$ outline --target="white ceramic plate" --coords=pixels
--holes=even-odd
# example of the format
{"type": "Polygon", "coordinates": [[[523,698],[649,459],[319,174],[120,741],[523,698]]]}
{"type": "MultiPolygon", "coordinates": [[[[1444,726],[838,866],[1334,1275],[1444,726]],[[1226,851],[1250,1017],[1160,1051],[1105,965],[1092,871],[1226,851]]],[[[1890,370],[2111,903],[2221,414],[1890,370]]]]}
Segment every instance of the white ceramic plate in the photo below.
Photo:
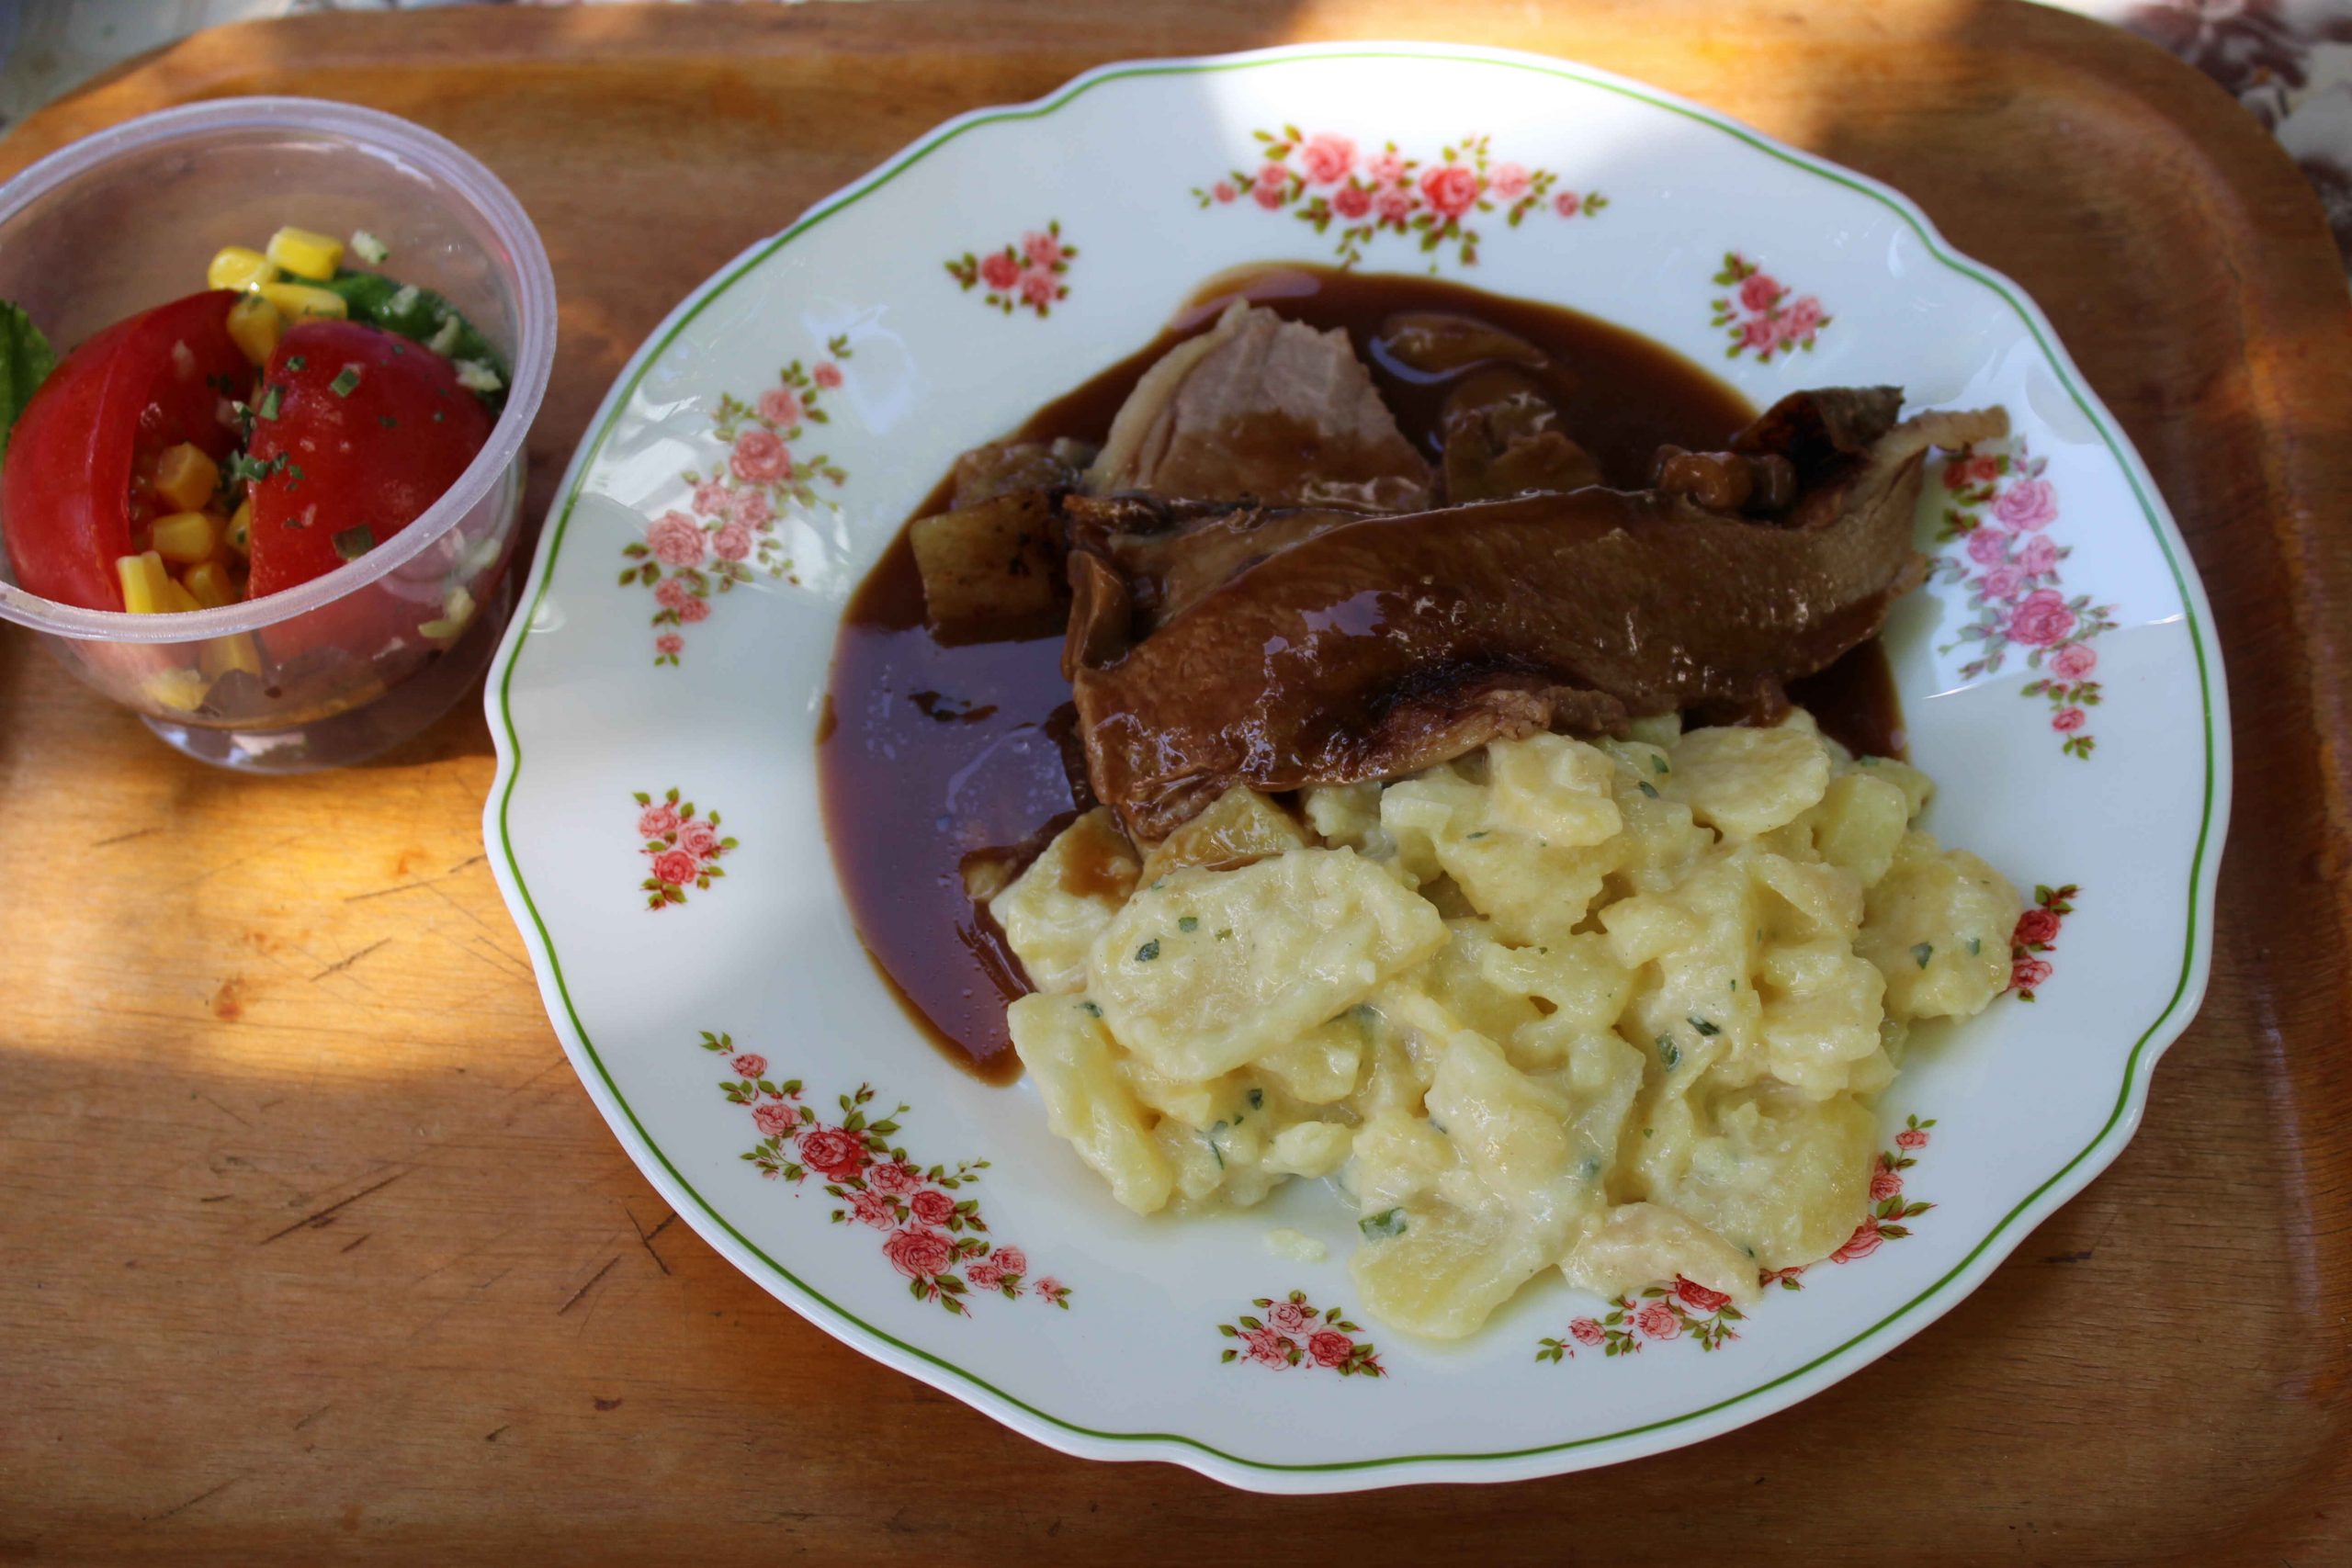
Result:
{"type": "Polygon", "coordinates": [[[501,758],[485,836],[560,1035],[614,1132],[680,1214],[735,1265],[829,1332],[1054,1447],[1099,1459],[1164,1459],[1250,1488],[1302,1492],[1560,1472],[1676,1447],[1770,1414],[1857,1370],[1943,1314],[2120,1151],[2138,1122],[2153,1063],[2199,1004],[2229,776],[2225,697],[2202,592],[2147,474],[2023,294],[1949,248],[1901,195],[1649,87],[1560,61],[1443,45],[1346,45],[1103,67],[1041,102],[954,119],[723,269],[682,304],[620,377],[573,462],[486,694],[501,758]],[[1669,1294],[1608,1303],[1539,1281],[1467,1345],[1426,1348],[1360,1324],[1344,1264],[1354,1225],[1331,1193],[1296,1183],[1260,1213],[1213,1222],[1137,1223],[1048,1134],[1032,1091],[988,1089],[950,1067],[908,1023],[864,954],[833,877],[818,807],[811,744],[843,599],[951,458],[1148,340],[1197,283],[1234,265],[1278,259],[1436,274],[1612,319],[1712,367],[1760,406],[1798,386],[1899,382],[1915,406],[2007,405],[2018,434],[1966,473],[1932,472],[1919,536],[1939,567],[1887,633],[1917,760],[1943,784],[1928,825],[2041,894],[2018,935],[2019,991],[1913,1060],[1883,1104],[1892,1194],[1853,1243],[1736,1319],[1669,1294]],[[852,1111],[920,1168],[899,1196],[950,1227],[861,1223],[856,1188],[826,1190],[852,1111]],[[1370,1357],[1268,1365],[1219,1326],[1290,1329],[1292,1292],[1370,1357]],[[1261,1245],[1272,1224],[1322,1237],[1330,1260],[1301,1266],[1261,1245]],[[771,1142],[789,1083],[820,1120],[771,1142]],[[978,1214],[994,1252],[945,1257],[978,1214]]]}

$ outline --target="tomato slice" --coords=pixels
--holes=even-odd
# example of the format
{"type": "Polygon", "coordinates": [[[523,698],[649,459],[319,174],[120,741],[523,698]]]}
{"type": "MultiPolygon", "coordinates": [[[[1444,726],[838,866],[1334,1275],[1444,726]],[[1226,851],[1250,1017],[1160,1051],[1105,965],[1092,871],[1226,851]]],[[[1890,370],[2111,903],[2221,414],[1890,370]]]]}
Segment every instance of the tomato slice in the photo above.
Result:
{"type": "Polygon", "coordinates": [[[234,292],[215,290],[188,297],[126,319],[84,341],[51,373],[20,415],[0,471],[0,531],[20,585],[33,593],[85,608],[120,611],[124,606],[115,561],[131,551],[132,481],[167,446],[192,442],[218,461],[234,446],[236,429],[221,417],[225,397],[240,395],[252,378],[251,367],[225,329],[234,292]]]}
{"type": "Polygon", "coordinates": [[[390,539],[421,515],[454,483],[488,439],[492,420],[480,400],[459,384],[449,361],[390,332],[356,321],[312,320],[288,328],[264,375],[248,456],[266,472],[252,482],[251,597],[257,598],[311,581],[390,539]]]}

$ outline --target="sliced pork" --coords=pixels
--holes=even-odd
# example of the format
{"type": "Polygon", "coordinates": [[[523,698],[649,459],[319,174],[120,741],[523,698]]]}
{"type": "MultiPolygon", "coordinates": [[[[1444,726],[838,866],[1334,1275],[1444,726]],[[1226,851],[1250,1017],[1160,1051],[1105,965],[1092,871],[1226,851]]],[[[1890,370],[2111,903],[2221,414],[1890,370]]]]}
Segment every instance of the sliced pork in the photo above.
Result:
{"type": "Polygon", "coordinates": [[[1690,709],[1771,711],[1785,682],[1819,670],[1877,631],[1893,602],[1918,582],[1924,564],[1909,544],[1925,453],[1998,437],[2007,427],[2002,412],[1930,413],[1899,425],[1895,388],[1801,393],[1779,403],[1731,443],[1737,457],[1786,460],[1796,484],[1784,514],[1761,520],[1702,505],[1686,491],[1579,490],[1392,516],[1307,508],[1164,513],[1148,527],[1073,529],[1069,567],[1075,600],[1067,653],[1093,790],[1142,840],[1158,840],[1236,783],[1270,792],[1410,773],[1497,739],[1548,728],[1606,732],[1636,716],[1690,709]]]}
{"type": "Polygon", "coordinates": [[[1237,300],[1211,330],[1176,345],[1145,374],[1118,414],[1086,481],[1096,495],[1142,491],[1168,499],[1348,506],[1396,512],[1427,507],[1431,498],[1429,466],[1406,439],[1342,331],[1322,332],[1237,300]]]}

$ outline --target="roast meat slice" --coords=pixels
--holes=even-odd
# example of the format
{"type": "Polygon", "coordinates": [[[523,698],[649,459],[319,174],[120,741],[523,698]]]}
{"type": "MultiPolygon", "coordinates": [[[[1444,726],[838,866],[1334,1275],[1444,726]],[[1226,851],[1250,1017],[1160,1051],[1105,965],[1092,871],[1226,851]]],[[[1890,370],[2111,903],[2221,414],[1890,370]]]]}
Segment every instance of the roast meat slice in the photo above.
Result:
{"type": "Polygon", "coordinates": [[[1036,490],[1058,491],[1075,487],[1096,456],[1096,447],[1070,439],[1032,440],[1016,438],[989,443],[959,455],[954,468],[951,512],[967,509],[1019,491],[1036,490]]]}
{"type": "Polygon", "coordinates": [[[1597,484],[1601,477],[1598,461],[1557,427],[1558,411],[1547,393],[1531,376],[1510,368],[1487,368],[1468,374],[1449,394],[1442,412],[1444,487],[1448,502],[1457,504],[1540,491],[1566,491],[1597,484]]]}
{"type": "Polygon", "coordinates": [[[1138,491],[1170,499],[1351,506],[1394,512],[1424,508],[1430,500],[1429,466],[1406,440],[1343,331],[1322,332],[1238,300],[1209,331],[1178,344],[1144,374],[1114,419],[1108,439],[1088,474],[1087,488],[1096,495],[1138,491]]]}
{"type": "Polygon", "coordinates": [[[1208,586],[1174,548],[1159,560],[1073,536],[1069,566],[1074,602],[1068,657],[1093,789],[1141,840],[1156,840],[1237,782],[1267,792],[1408,774],[1495,740],[1546,728],[1611,731],[1631,717],[1682,710],[1773,711],[1785,682],[1819,670],[1877,631],[1893,602],[1920,581],[1924,563],[1909,545],[1925,453],[2004,434],[2003,412],[1932,412],[1897,425],[1898,389],[1796,394],[1734,439],[1736,452],[1789,458],[1798,491],[1786,517],[1763,521],[1705,509],[1685,494],[1585,489],[1400,515],[1269,512],[1177,520],[1185,537],[1214,542],[1237,569],[1208,586]]]}
{"type": "Polygon", "coordinates": [[[1070,549],[1098,557],[1112,568],[1129,597],[1129,616],[1122,629],[1125,642],[1142,637],[1216,588],[1274,553],[1317,533],[1378,513],[1341,509],[1279,507],[1193,502],[1169,502],[1148,495],[1132,494],[1111,498],[1069,496],[1060,511],[1070,549]]]}

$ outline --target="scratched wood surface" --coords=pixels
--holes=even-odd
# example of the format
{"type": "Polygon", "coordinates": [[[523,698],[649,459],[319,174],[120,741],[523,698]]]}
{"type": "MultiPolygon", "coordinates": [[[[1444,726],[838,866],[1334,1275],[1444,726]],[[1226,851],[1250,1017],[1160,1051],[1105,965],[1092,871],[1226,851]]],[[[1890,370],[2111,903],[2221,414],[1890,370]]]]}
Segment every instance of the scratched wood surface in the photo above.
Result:
{"type": "Polygon", "coordinates": [[[2239,802],[2206,1013],[2156,1074],[2145,1129],[2119,1164],[1951,1315],[1871,1369],[1793,1411],[1681,1454],[1545,1483],[1301,1501],[1246,1497],[1169,1467],[1091,1465],[1056,1456],[808,1327],[695,1241],[633,1172],[565,1066],[483,862],[477,818],[492,767],[484,724],[469,707],[380,764],[326,778],[248,782],[182,762],[16,637],[0,638],[0,1560],[52,1562],[601,1561],[1078,1562],[1193,1556],[1522,1561],[1723,1556],[1821,1563],[2346,1560],[2347,1312],[2346,997],[2344,757],[2352,344],[2344,285],[2311,195],[2267,138],[2203,79],[2119,33],[2023,6],[1918,3],[1811,16],[1771,6],[1136,3],[1105,12],[962,5],[638,13],[472,10],[310,18],[200,37],[89,88],[0,141],[0,173],[101,125],[189,97],[287,90],[379,105],[452,135],[502,174],[543,226],[564,304],[557,380],[532,446],[536,511],[608,378],[678,295],[724,258],[950,112],[1038,93],[1100,60],[1331,37],[1448,37],[1568,53],[1692,95],[1889,180],[1918,197],[1955,243],[2024,281],[2145,453],[2203,563],[2236,681],[2239,802]]]}

